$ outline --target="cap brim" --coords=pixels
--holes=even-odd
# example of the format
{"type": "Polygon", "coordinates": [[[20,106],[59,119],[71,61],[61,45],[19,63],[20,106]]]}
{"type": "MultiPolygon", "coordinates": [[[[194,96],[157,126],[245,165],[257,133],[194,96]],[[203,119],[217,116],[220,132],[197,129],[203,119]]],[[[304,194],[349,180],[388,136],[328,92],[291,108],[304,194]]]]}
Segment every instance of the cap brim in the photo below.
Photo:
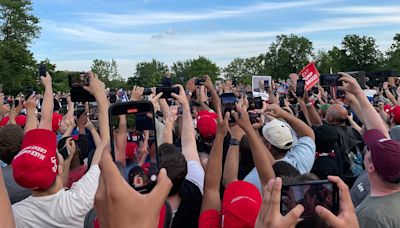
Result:
{"type": "Polygon", "coordinates": [[[376,129],[372,129],[368,131],[363,135],[363,137],[364,143],[370,148],[371,148],[373,144],[377,141],[381,139],[387,138],[383,133],[376,129]]]}

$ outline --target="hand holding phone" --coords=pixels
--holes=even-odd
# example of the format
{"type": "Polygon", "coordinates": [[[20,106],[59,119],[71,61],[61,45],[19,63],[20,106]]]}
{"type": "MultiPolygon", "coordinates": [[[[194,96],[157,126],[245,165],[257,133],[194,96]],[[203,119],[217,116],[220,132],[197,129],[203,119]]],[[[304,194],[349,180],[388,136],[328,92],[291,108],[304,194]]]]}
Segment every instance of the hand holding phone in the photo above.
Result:
{"type": "Polygon", "coordinates": [[[305,80],[301,79],[299,79],[298,81],[297,79],[296,88],[296,97],[302,97],[304,96],[305,88],[305,80]]]}
{"type": "Polygon", "coordinates": [[[317,181],[307,181],[296,184],[290,184],[282,186],[281,195],[281,211],[282,215],[286,215],[290,211],[298,204],[302,204],[304,208],[304,211],[301,216],[303,218],[311,218],[317,216],[317,213],[315,209],[317,205],[322,206],[326,208],[333,213],[337,214],[339,210],[339,192],[338,188],[336,184],[327,180],[321,180],[317,181]]]}
{"type": "Polygon", "coordinates": [[[41,76],[46,77],[47,70],[46,65],[43,64],[39,66],[38,71],[38,73],[39,81],[41,76]]]}

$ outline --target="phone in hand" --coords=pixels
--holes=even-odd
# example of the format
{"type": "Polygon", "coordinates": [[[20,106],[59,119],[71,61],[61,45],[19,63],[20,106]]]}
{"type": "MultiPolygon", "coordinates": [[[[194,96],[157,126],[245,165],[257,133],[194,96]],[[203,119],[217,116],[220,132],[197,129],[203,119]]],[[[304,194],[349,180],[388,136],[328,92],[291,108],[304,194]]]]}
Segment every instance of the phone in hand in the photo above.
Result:
{"type": "Polygon", "coordinates": [[[305,209],[301,217],[304,218],[312,218],[317,216],[314,208],[318,205],[325,207],[333,213],[337,214],[339,210],[339,191],[337,185],[327,180],[319,180],[317,181],[308,181],[296,184],[283,185],[281,191],[281,214],[285,215],[291,210],[298,204],[302,204],[305,209]]]}
{"type": "MultiPolygon", "coordinates": [[[[149,193],[153,188],[157,182],[157,176],[159,169],[159,162],[157,148],[157,136],[154,117],[155,115],[152,103],[148,101],[131,101],[127,102],[115,103],[110,106],[109,111],[110,138],[114,140],[114,134],[118,133],[121,124],[125,123],[126,125],[127,132],[135,132],[138,137],[142,139],[137,142],[127,142],[128,146],[123,150],[125,162],[126,165],[122,168],[122,174],[124,178],[132,188],[141,193],[149,193]],[[137,160],[141,160],[143,156],[147,156],[147,154],[155,154],[155,160],[139,165],[137,160]],[[122,118],[126,118],[126,121],[121,122],[122,118]],[[142,145],[148,145],[144,149],[142,145]],[[143,142],[147,139],[147,144],[143,142]],[[145,135],[150,136],[146,139],[145,135]]],[[[112,155],[115,161],[115,141],[111,140],[112,155]]]]}
{"type": "Polygon", "coordinates": [[[320,77],[320,85],[323,86],[342,86],[342,81],[338,80],[342,77],[340,74],[321,74],[320,77]]]}
{"type": "Polygon", "coordinates": [[[115,89],[111,89],[109,92],[109,101],[111,104],[116,102],[117,100],[117,90],[115,89]]]}
{"type": "Polygon", "coordinates": [[[262,109],[263,105],[262,97],[258,96],[260,97],[254,97],[254,108],[257,109],[262,109]]]}
{"type": "Polygon", "coordinates": [[[174,93],[179,95],[179,87],[157,87],[156,90],[156,94],[159,94],[161,92],[164,94],[160,97],[162,98],[169,99],[173,99],[172,95],[170,94],[174,93]]]}
{"type": "Polygon", "coordinates": [[[46,77],[47,68],[46,65],[42,64],[40,66],[39,64],[38,73],[39,81],[41,76],[46,77]]]}
{"type": "Polygon", "coordinates": [[[267,93],[269,91],[270,83],[270,81],[268,80],[264,80],[264,89],[267,93]]]}
{"type": "Polygon", "coordinates": [[[296,88],[296,97],[302,97],[304,96],[305,88],[305,80],[301,79],[299,79],[298,81],[297,79],[296,88]]]}
{"type": "Polygon", "coordinates": [[[80,118],[80,117],[85,111],[86,110],[85,105],[77,105],[76,109],[75,113],[76,111],[76,117],[79,118],[80,118]]]}
{"type": "MultiPolygon", "coordinates": [[[[237,102],[236,97],[234,93],[225,93],[220,95],[222,109],[220,110],[223,110],[223,114],[224,116],[226,112],[236,111],[236,104],[237,102]]],[[[231,114],[229,121],[229,123],[234,124],[236,121],[232,116],[231,114]]]]}
{"type": "Polygon", "coordinates": [[[279,106],[281,107],[285,107],[285,97],[283,96],[279,96],[279,106]]]}
{"type": "Polygon", "coordinates": [[[150,88],[144,88],[143,93],[144,96],[149,95],[153,94],[152,93],[152,89],[150,88]]]}
{"type": "Polygon", "coordinates": [[[20,101],[16,99],[14,101],[14,107],[17,107],[18,106],[20,101]]]}
{"type": "Polygon", "coordinates": [[[68,79],[69,83],[71,100],[73,102],[92,102],[96,101],[95,97],[88,92],[88,91],[83,88],[85,86],[89,86],[90,82],[89,77],[89,75],[84,72],[80,72],[76,73],[73,73],[69,75],[68,74],[68,79]]]}
{"type": "Polygon", "coordinates": [[[204,85],[205,81],[205,79],[201,79],[197,78],[195,80],[195,85],[197,86],[201,85],[204,85]]]}
{"type": "Polygon", "coordinates": [[[253,124],[258,122],[257,119],[258,118],[262,117],[261,116],[261,115],[262,114],[258,113],[249,112],[248,115],[249,113],[249,118],[251,123],[253,124]]]}

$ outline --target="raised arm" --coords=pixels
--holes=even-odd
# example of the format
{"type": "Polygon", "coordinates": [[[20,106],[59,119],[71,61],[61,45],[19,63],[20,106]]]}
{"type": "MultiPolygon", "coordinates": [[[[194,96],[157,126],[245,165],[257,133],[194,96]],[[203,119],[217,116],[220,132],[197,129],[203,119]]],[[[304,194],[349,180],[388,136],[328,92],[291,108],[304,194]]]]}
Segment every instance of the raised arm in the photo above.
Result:
{"type": "Polygon", "coordinates": [[[383,88],[384,92],[385,93],[387,97],[393,105],[398,105],[398,104],[395,97],[394,96],[389,89],[388,82],[384,82],[383,84],[383,88]]]}
{"type": "Polygon", "coordinates": [[[239,113],[239,114],[233,111],[232,110],[232,114],[238,124],[245,132],[248,138],[253,158],[257,171],[259,175],[261,184],[263,189],[267,184],[270,179],[275,178],[275,174],[272,166],[271,153],[262,141],[253,127],[249,119],[248,112],[237,105],[236,109],[239,113]]]}
{"type": "Polygon", "coordinates": [[[94,143],[96,147],[100,146],[101,142],[101,139],[99,133],[98,134],[97,130],[93,124],[90,120],[88,120],[86,126],[85,126],[90,132],[92,136],[94,143]]]}
{"type": "Polygon", "coordinates": [[[47,71],[46,73],[46,77],[41,76],[41,81],[45,89],[42,106],[41,109],[41,119],[39,125],[39,129],[46,129],[51,131],[52,129],[52,119],[54,103],[53,94],[52,83],[52,79],[49,73],[47,71]]]}
{"type": "Polygon", "coordinates": [[[125,158],[126,153],[127,137],[127,124],[126,115],[121,115],[117,118],[119,118],[119,124],[118,131],[116,135],[116,147],[115,160],[119,162],[125,166],[126,159],[125,158]]]}
{"type": "Polygon", "coordinates": [[[105,146],[110,143],[109,127],[108,112],[108,108],[109,104],[105,92],[105,87],[104,83],[99,80],[92,72],[89,72],[90,83],[90,87],[84,87],[87,91],[91,93],[96,99],[98,107],[99,116],[98,117],[100,136],[102,141],[101,145],[96,148],[92,161],[91,166],[98,164],[102,156],[102,153],[105,146]]]}
{"type": "Polygon", "coordinates": [[[220,182],[222,175],[222,166],[223,148],[223,144],[224,138],[229,128],[229,122],[228,124],[229,117],[229,113],[226,113],[225,117],[226,118],[222,119],[221,113],[218,113],[217,123],[217,133],[213,145],[211,149],[210,156],[207,164],[204,183],[204,192],[202,201],[201,212],[211,209],[216,209],[214,210],[220,211],[221,207],[220,194],[220,182]]]}
{"type": "Polygon", "coordinates": [[[166,143],[173,144],[173,130],[175,122],[177,119],[177,115],[178,107],[176,106],[171,106],[168,111],[164,113],[164,120],[165,126],[163,138],[163,143],[166,143]]]}
{"type": "Polygon", "coordinates": [[[9,198],[3,177],[2,170],[2,168],[0,168],[0,209],[1,207],[0,214],[0,220],[3,228],[11,228],[15,227],[15,224],[9,198]]]}
{"type": "Polygon", "coordinates": [[[195,138],[195,134],[190,107],[188,101],[187,101],[185,92],[182,86],[181,85],[177,85],[179,89],[179,95],[172,93],[172,95],[181,105],[183,110],[182,117],[182,130],[183,134],[181,135],[182,151],[182,152],[185,157],[187,161],[196,161],[200,162],[195,138]]]}
{"type": "Polygon", "coordinates": [[[36,114],[36,106],[37,98],[35,94],[31,95],[25,103],[24,105],[26,109],[26,113],[27,117],[24,131],[26,132],[37,128],[38,126],[38,120],[36,114]]]}
{"type": "MultiPolygon", "coordinates": [[[[223,175],[223,185],[226,186],[232,182],[236,181],[238,180],[238,176],[239,164],[240,154],[239,145],[234,145],[230,144],[228,150],[227,155],[225,161],[225,163],[223,175]]],[[[234,139],[238,140],[240,142],[244,135],[244,131],[237,125],[230,127],[231,140],[234,139]]]]}
{"type": "Polygon", "coordinates": [[[364,123],[368,130],[372,129],[376,129],[382,132],[385,136],[389,137],[388,129],[386,128],[384,123],[380,116],[370,102],[363,92],[361,88],[356,79],[345,73],[340,73],[342,76],[340,80],[347,83],[347,86],[338,88],[346,91],[346,96],[348,92],[354,95],[358,101],[361,107],[363,107],[362,112],[364,123]]]}
{"type": "Polygon", "coordinates": [[[206,80],[205,83],[206,88],[210,91],[211,96],[211,100],[213,104],[214,110],[216,113],[221,112],[223,112],[219,109],[221,109],[221,103],[220,98],[217,92],[214,88],[213,84],[210,77],[207,74],[205,77],[206,80]]]}

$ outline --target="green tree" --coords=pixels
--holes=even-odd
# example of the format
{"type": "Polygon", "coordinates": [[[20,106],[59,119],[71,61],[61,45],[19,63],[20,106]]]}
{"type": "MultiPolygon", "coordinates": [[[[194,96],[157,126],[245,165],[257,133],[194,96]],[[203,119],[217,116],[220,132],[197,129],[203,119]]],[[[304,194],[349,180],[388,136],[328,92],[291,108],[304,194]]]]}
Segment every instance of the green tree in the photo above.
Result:
{"type": "Polygon", "coordinates": [[[92,64],[91,69],[94,73],[98,75],[101,80],[105,81],[120,80],[122,79],[119,73],[118,68],[117,62],[113,59],[110,61],[95,59],[92,64]]]}
{"type": "Polygon", "coordinates": [[[32,54],[29,50],[29,47],[33,39],[38,38],[40,32],[39,19],[32,14],[33,8],[30,0],[2,0],[0,3],[0,80],[2,81],[5,94],[6,93],[15,94],[23,90],[23,87],[34,84],[37,79],[37,66],[32,54]]]}
{"type": "Polygon", "coordinates": [[[393,39],[393,43],[390,48],[386,53],[387,57],[387,67],[391,69],[396,69],[394,70],[400,71],[400,33],[397,33],[393,39]]]}
{"type": "Polygon", "coordinates": [[[378,47],[374,38],[365,36],[360,36],[353,34],[351,35],[346,35],[342,42],[342,46],[346,56],[348,57],[348,61],[345,65],[346,70],[352,71],[354,70],[371,71],[376,70],[382,68],[383,56],[382,52],[378,48],[378,47]]]}
{"type": "Polygon", "coordinates": [[[183,62],[179,61],[173,64],[172,69],[174,73],[175,77],[174,76],[174,81],[179,81],[179,83],[183,83],[193,77],[202,77],[205,75],[209,75],[213,81],[219,78],[220,74],[220,70],[218,66],[213,62],[207,58],[202,56],[200,56],[196,59],[192,59],[184,61],[183,62]]]}
{"type": "Polygon", "coordinates": [[[136,85],[144,87],[152,87],[156,86],[161,83],[161,81],[163,77],[168,70],[168,66],[161,62],[154,59],[152,61],[148,62],[141,62],[137,63],[136,67],[136,71],[133,77],[128,78],[128,79],[127,83],[129,87],[136,85]]]}
{"type": "Polygon", "coordinates": [[[312,54],[313,49],[311,41],[304,37],[300,37],[293,34],[288,35],[280,35],[276,37],[276,41],[271,44],[266,54],[260,57],[264,58],[265,69],[264,73],[272,76],[275,78],[288,78],[289,74],[294,72],[296,73],[300,71],[312,58],[312,54]]]}
{"type": "Polygon", "coordinates": [[[260,56],[256,56],[258,57],[245,58],[247,59],[240,58],[236,58],[231,62],[223,69],[225,79],[235,80],[240,83],[249,84],[251,84],[252,76],[255,75],[263,75],[264,66],[263,63],[263,58],[260,58],[260,56]]]}

